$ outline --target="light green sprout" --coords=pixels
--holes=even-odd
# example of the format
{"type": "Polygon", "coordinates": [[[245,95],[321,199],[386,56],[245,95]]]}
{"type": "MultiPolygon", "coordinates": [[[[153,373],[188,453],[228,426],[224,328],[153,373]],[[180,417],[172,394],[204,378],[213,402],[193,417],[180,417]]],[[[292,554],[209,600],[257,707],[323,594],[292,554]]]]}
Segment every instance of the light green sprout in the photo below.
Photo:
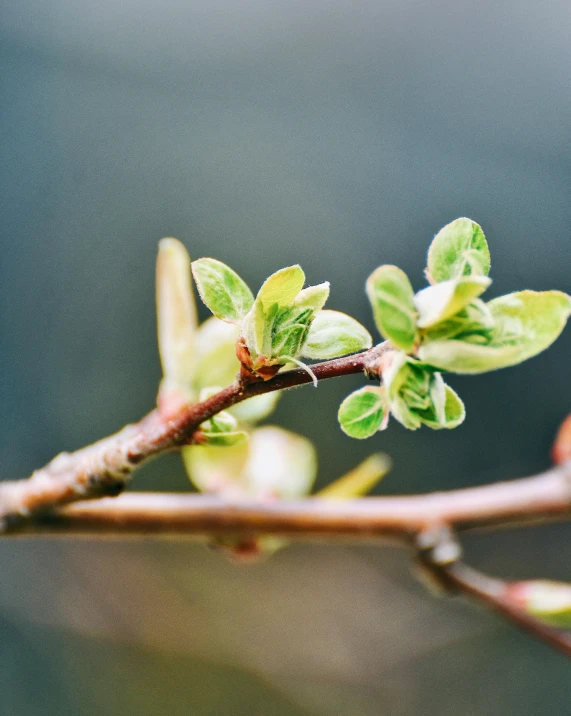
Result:
{"type": "Polygon", "coordinates": [[[320,360],[341,356],[371,347],[373,339],[364,327],[346,314],[322,309],[329,295],[328,282],[302,289],[306,277],[300,266],[296,265],[279,270],[265,281],[255,298],[246,284],[234,271],[221,262],[209,257],[192,262],[192,270],[202,300],[217,318],[239,326],[240,330],[237,352],[244,369],[259,379],[269,380],[284,366],[293,363],[312,371],[301,362],[301,358],[320,360]]]}

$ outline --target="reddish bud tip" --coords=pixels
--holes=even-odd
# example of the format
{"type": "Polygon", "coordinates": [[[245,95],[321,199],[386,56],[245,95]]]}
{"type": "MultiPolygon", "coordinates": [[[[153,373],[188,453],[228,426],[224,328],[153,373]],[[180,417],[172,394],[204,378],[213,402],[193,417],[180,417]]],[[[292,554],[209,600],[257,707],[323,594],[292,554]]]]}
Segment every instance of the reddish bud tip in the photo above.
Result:
{"type": "Polygon", "coordinates": [[[571,461],[571,413],[563,422],[557,434],[552,450],[552,459],[555,464],[561,464],[568,461],[571,461]]]}

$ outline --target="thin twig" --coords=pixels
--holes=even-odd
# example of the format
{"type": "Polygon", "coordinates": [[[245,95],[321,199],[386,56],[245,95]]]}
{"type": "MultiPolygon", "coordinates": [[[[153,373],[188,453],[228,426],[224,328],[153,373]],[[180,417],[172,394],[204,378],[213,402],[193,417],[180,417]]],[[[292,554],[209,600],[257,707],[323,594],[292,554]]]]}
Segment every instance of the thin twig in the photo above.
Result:
{"type": "Polygon", "coordinates": [[[490,610],[494,611],[526,632],[571,658],[571,633],[548,626],[524,611],[508,597],[509,583],[486,575],[459,561],[456,561],[442,568],[442,572],[446,577],[450,587],[462,595],[480,602],[490,610]]]}
{"type": "Polygon", "coordinates": [[[514,624],[519,628],[571,658],[571,633],[549,626],[526,611],[522,603],[513,597],[512,584],[503,580],[489,576],[469,566],[462,561],[462,549],[454,533],[448,525],[438,528],[430,528],[418,534],[415,541],[419,563],[424,573],[439,590],[467,597],[482,604],[514,624]]]}

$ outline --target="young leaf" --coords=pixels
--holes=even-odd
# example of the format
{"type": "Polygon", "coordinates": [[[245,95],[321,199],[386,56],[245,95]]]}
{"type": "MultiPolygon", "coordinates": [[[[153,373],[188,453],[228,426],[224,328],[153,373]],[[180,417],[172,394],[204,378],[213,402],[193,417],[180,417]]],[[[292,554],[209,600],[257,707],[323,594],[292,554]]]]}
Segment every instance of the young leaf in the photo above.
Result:
{"type": "Polygon", "coordinates": [[[493,345],[516,345],[518,349],[518,362],[528,359],[546,349],[560,335],[571,313],[571,296],[559,291],[536,292],[528,290],[496,298],[487,304],[497,325],[493,341],[493,345]]]}
{"type": "Polygon", "coordinates": [[[237,273],[220,261],[210,258],[202,258],[192,263],[192,270],[201,298],[205,304],[217,318],[232,323],[240,323],[251,308],[254,301],[252,293],[246,284],[237,273]]]}
{"type": "Polygon", "coordinates": [[[300,308],[309,308],[315,313],[321,310],[323,306],[326,302],[330,292],[330,285],[328,281],[315,286],[311,286],[300,291],[293,303],[293,306],[300,308]]]}
{"type": "Polygon", "coordinates": [[[486,290],[492,281],[486,276],[466,276],[435,284],[419,291],[413,299],[418,312],[418,327],[425,329],[446,320],[463,309],[486,290]]]}
{"type": "Polygon", "coordinates": [[[463,403],[452,389],[444,383],[441,375],[426,365],[402,353],[393,356],[391,363],[383,372],[383,383],[386,389],[391,414],[406,428],[412,430],[418,429],[423,423],[434,429],[445,428],[454,428],[462,422],[465,416],[463,403]]]}
{"type": "Polygon", "coordinates": [[[241,499],[247,498],[260,500],[275,499],[293,499],[303,497],[309,494],[316,476],[317,464],[315,449],[310,441],[301,436],[274,426],[266,426],[253,431],[248,442],[221,449],[207,445],[188,446],[182,449],[185,466],[191,480],[200,490],[218,494],[228,498],[241,499]]]}
{"type": "Polygon", "coordinates": [[[371,436],[376,432],[385,428],[388,411],[383,389],[369,386],[360,389],[347,396],[341,404],[338,413],[338,419],[341,429],[352,438],[363,439],[371,436]]]}
{"type": "Polygon", "coordinates": [[[487,276],[490,268],[490,255],[488,247],[483,231],[479,225],[467,218],[459,218],[442,228],[432,241],[428,254],[428,264],[426,273],[430,283],[436,283],[466,275],[476,275],[487,276]]]}
{"type": "Polygon", "coordinates": [[[242,478],[242,474],[248,458],[250,449],[250,441],[245,441],[238,444],[223,448],[206,445],[194,445],[182,448],[181,453],[187,474],[197,489],[203,492],[223,495],[228,498],[245,498],[246,490],[242,478]]]}
{"type": "Polygon", "coordinates": [[[256,300],[252,308],[245,317],[242,326],[242,333],[250,352],[259,355],[267,353],[269,354],[271,350],[271,331],[273,324],[273,319],[277,315],[278,309],[277,302],[269,306],[268,314],[264,311],[264,307],[261,301],[256,300]]]}
{"type": "Polygon", "coordinates": [[[178,392],[188,399],[192,399],[192,388],[195,352],[196,310],[191,284],[189,255],[182,243],[172,237],[160,240],[156,269],[156,288],[158,343],[164,378],[161,387],[161,394],[178,392]]]}
{"type": "Polygon", "coordinates": [[[272,331],[271,344],[269,355],[273,358],[278,359],[284,356],[288,356],[295,357],[300,354],[303,345],[306,339],[314,313],[311,308],[300,308],[292,307],[283,308],[276,317],[273,323],[272,331]]]}
{"type": "Polygon", "coordinates": [[[396,347],[407,352],[412,350],[417,339],[416,310],[413,299],[414,295],[409,279],[403,271],[396,266],[385,265],[376,269],[367,280],[366,289],[372,308],[375,322],[380,333],[396,347]]]}
{"type": "Polygon", "coordinates": [[[316,360],[325,360],[367,349],[372,346],[372,339],[368,331],[356,320],[341,312],[330,310],[321,310],[315,317],[310,327],[306,342],[302,350],[302,356],[316,360]]]}
{"type": "Polygon", "coordinates": [[[488,304],[496,325],[489,345],[480,345],[459,340],[437,341],[429,341],[420,347],[418,354],[420,359],[440,369],[458,373],[481,373],[517,364],[545,350],[561,333],[571,312],[571,297],[559,291],[536,292],[530,291],[523,291],[495,299],[488,304]]]}
{"type": "Polygon", "coordinates": [[[299,265],[295,265],[280,270],[271,275],[264,283],[260,289],[256,297],[256,302],[261,302],[266,311],[272,304],[277,303],[279,308],[291,305],[302,289],[305,278],[305,274],[299,265]]]}
{"type": "MultiPolygon", "coordinates": [[[[201,432],[208,445],[217,446],[232,446],[244,441],[248,436],[246,432],[238,430],[237,421],[228,411],[223,411],[204,422],[201,426],[201,432]]],[[[202,401],[214,393],[218,392],[218,388],[207,388],[200,392],[202,401]]]]}
{"type": "Polygon", "coordinates": [[[196,338],[196,365],[194,377],[194,385],[199,390],[208,386],[216,385],[225,387],[233,382],[240,367],[236,354],[236,342],[240,334],[240,328],[233,324],[229,324],[213,316],[200,325],[196,338]]]}
{"type": "MultiPolygon", "coordinates": [[[[463,402],[454,390],[442,381],[443,393],[444,400],[438,405],[434,404],[434,410],[430,410],[425,412],[419,410],[418,415],[424,424],[433,429],[452,429],[457,427],[465,420],[465,408],[463,402]]],[[[440,374],[436,373],[435,378],[440,377],[440,374]]]]}
{"type": "Polygon", "coordinates": [[[249,456],[243,472],[243,477],[250,495],[257,499],[277,498],[282,499],[294,499],[306,496],[310,492],[317,473],[317,460],[315,450],[311,442],[302,436],[274,426],[265,426],[254,431],[251,437],[249,456]]]}
{"type": "Polygon", "coordinates": [[[206,444],[211,446],[222,447],[229,447],[237,445],[247,440],[248,435],[245,431],[237,430],[236,431],[222,432],[211,431],[203,432],[203,435],[206,439],[206,444]]]}
{"type": "Polygon", "coordinates": [[[389,456],[383,453],[376,453],[367,458],[355,468],[316,493],[315,497],[322,499],[342,500],[354,498],[368,494],[373,488],[390,470],[392,466],[392,462],[389,456]]]}
{"type": "Polygon", "coordinates": [[[440,340],[456,338],[472,342],[489,343],[491,333],[495,326],[495,321],[487,305],[480,299],[474,299],[460,311],[444,321],[438,323],[424,332],[424,340],[440,340]]]}

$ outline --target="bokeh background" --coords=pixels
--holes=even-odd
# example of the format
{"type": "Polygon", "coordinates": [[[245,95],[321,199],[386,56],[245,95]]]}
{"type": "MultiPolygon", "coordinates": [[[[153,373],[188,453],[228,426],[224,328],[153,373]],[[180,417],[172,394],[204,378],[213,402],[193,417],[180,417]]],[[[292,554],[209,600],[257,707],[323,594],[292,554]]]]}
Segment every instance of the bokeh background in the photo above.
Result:
{"type": "MultiPolygon", "coordinates": [[[[331,307],[348,311],[373,328],[363,289],[365,278],[380,262],[400,265],[420,289],[426,249],[433,233],[452,219],[465,214],[483,225],[492,249],[493,295],[523,288],[571,290],[570,9],[568,2],[412,0],[239,0],[99,0],[2,0],[0,26],[2,238],[0,284],[0,474],[5,478],[24,476],[59,452],[80,447],[136,419],[153,406],[160,373],[155,344],[153,271],[157,241],[167,234],[182,239],[194,258],[210,254],[232,265],[254,287],[279,267],[300,261],[311,283],[332,281],[331,307]]],[[[436,600],[412,579],[405,553],[389,547],[294,546],[261,564],[241,569],[195,543],[175,542],[6,540],[0,544],[0,716],[184,715],[515,716],[568,712],[571,691],[568,665],[562,658],[470,604],[436,600]]],[[[352,377],[284,396],[274,420],[316,440],[322,485],[374,450],[386,450],[396,464],[379,493],[406,493],[478,484],[528,474],[547,466],[551,437],[571,406],[570,329],[550,351],[522,366],[477,378],[451,378],[467,407],[467,422],[453,433],[406,432],[397,425],[363,444],[346,438],[336,426],[336,405],[360,380],[352,377]]],[[[571,529],[562,526],[467,539],[471,562],[506,577],[570,579],[571,529]]],[[[176,456],[152,463],[135,477],[136,489],[190,489],[176,456]]]]}

